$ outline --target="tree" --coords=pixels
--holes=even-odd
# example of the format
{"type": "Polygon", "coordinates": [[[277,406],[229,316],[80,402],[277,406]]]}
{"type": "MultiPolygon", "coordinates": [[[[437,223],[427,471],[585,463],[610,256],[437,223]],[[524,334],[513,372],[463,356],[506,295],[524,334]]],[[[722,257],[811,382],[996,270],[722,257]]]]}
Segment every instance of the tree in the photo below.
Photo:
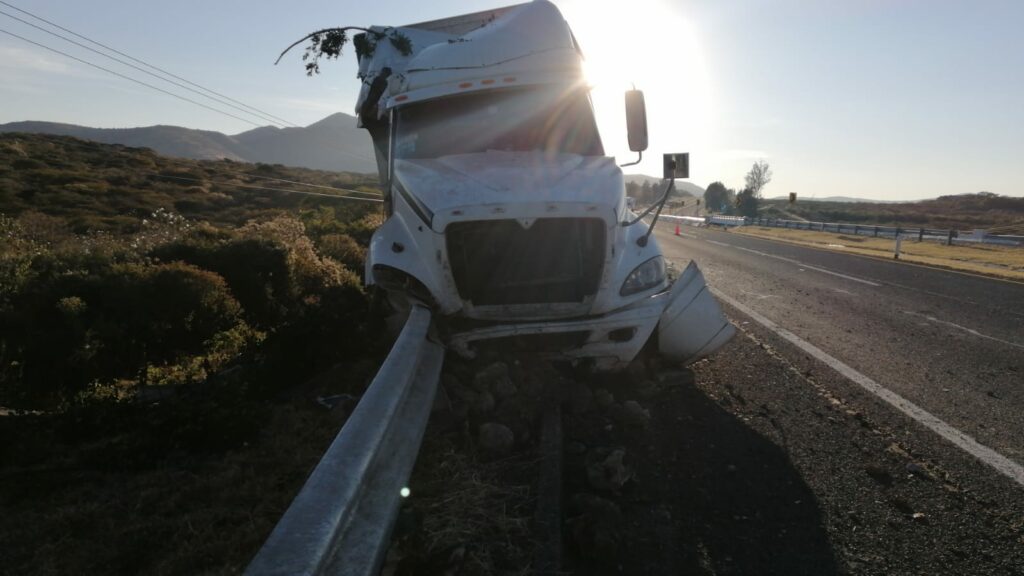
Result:
{"type": "Polygon", "coordinates": [[[400,54],[407,56],[412,53],[412,44],[409,38],[393,28],[388,28],[381,30],[373,30],[356,26],[346,26],[319,30],[311,33],[288,46],[279,56],[275,64],[279,63],[283,56],[293,48],[307,40],[311,42],[306,48],[302,58],[306,62],[305,67],[308,75],[319,74],[319,58],[335,59],[340,56],[342,48],[349,40],[348,34],[352,31],[358,31],[364,34],[353,37],[353,42],[355,46],[357,57],[372,56],[380,40],[387,39],[400,54]]]}
{"type": "Polygon", "coordinates": [[[727,189],[722,182],[717,181],[708,185],[704,194],[704,201],[706,209],[711,212],[721,212],[726,204],[727,193],[727,189]]]}
{"type": "Polygon", "coordinates": [[[630,181],[626,183],[626,194],[627,196],[639,199],[638,197],[641,190],[641,186],[634,181],[630,181]]]}
{"type": "Polygon", "coordinates": [[[754,198],[761,198],[763,188],[771,181],[773,174],[767,162],[760,160],[755,162],[745,178],[746,187],[745,190],[750,190],[754,198]]]}
{"type": "Polygon", "coordinates": [[[745,188],[736,195],[736,208],[739,215],[747,217],[756,217],[758,210],[758,198],[750,188],[745,188]]]}
{"type": "Polygon", "coordinates": [[[654,191],[652,190],[652,186],[650,182],[645,180],[641,186],[641,189],[638,200],[642,203],[646,204],[650,204],[655,200],[654,195],[654,191]]]}

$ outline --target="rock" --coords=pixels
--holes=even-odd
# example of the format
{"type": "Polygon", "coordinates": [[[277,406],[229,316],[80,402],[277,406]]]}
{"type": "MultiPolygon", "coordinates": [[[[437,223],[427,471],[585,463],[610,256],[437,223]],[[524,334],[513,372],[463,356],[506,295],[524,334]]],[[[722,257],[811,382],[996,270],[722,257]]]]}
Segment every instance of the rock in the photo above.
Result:
{"type": "Polygon", "coordinates": [[[538,400],[545,391],[547,387],[544,380],[528,373],[519,382],[517,388],[520,395],[533,400],[538,400]]]}
{"type": "Polygon", "coordinates": [[[628,417],[624,408],[621,404],[613,403],[607,409],[607,414],[613,421],[623,427],[627,423],[628,417]]]}
{"type": "Polygon", "coordinates": [[[658,384],[651,380],[645,380],[637,386],[637,394],[644,399],[650,399],[657,395],[660,391],[658,384]]]}
{"type": "Polygon", "coordinates": [[[603,388],[596,390],[593,395],[595,401],[600,408],[607,408],[614,403],[614,397],[611,392],[603,388]]]}
{"type": "Polygon", "coordinates": [[[491,388],[493,394],[497,399],[502,400],[514,396],[518,391],[516,387],[509,378],[502,378],[494,381],[491,388]]]}
{"type": "Polygon", "coordinates": [[[625,368],[625,375],[634,380],[637,381],[643,380],[649,377],[649,372],[645,361],[641,358],[637,357],[625,368]]]}
{"type": "Polygon", "coordinates": [[[483,416],[491,413],[495,407],[495,400],[491,393],[486,391],[475,393],[473,400],[469,402],[469,409],[472,414],[479,416],[483,416]]]}
{"type": "Polygon", "coordinates": [[[492,456],[504,456],[511,453],[515,441],[515,437],[512,431],[507,427],[501,424],[492,422],[488,422],[481,425],[479,429],[478,438],[478,445],[483,451],[492,456]]]}
{"type": "Polygon", "coordinates": [[[931,473],[923,466],[915,462],[911,462],[906,464],[905,468],[908,474],[930,481],[934,479],[931,473]]]}
{"type": "Polygon", "coordinates": [[[572,496],[571,506],[579,515],[566,522],[577,547],[584,556],[606,563],[615,561],[620,537],[619,528],[622,524],[622,515],[619,507],[609,500],[591,494],[582,493],[572,496]]]}
{"type": "Polygon", "coordinates": [[[656,378],[658,383],[668,386],[678,386],[692,383],[694,380],[694,376],[692,370],[672,370],[670,371],[664,371],[659,373],[656,378]]]}
{"type": "Polygon", "coordinates": [[[593,403],[593,394],[590,389],[586,384],[579,382],[573,382],[570,386],[568,397],[569,407],[570,411],[574,414],[583,414],[591,410],[593,403]]]}
{"type": "Polygon", "coordinates": [[[510,379],[508,367],[504,362],[495,362],[485,367],[476,374],[473,379],[473,387],[478,391],[487,391],[493,394],[500,388],[507,390],[509,386],[514,387],[510,379]]]}
{"type": "Polygon", "coordinates": [[[868,465],[864,467],[864,471],[874,480],[879,484],[883,486],[888,487],[893,485],[894,480],[890,473],[883,467],[875,465],[868,465]]]}
{"type": "Polygon", "coordinates": [[[650,421],[650,416],[649,411],[643,408],[638,402],[630,400],[625,402],[623,405],[625,421],[629,424],[638,427],[645,427],[650,421]]]}
{"type": "Polygon", "coordinates": [[[624,465],[625,449],[615,449],[603,459],[589,463],[586,468],[588,481],[591,487],[599,491],[614,492],[620,490],[624,484],[632,478],[633,472],[624,465]]]}
{"type": "Polygon", "coordinates": [[[536,412],[535,403],[524,399],[519,396],[514,396],[506,399],[499,404],[493,414],[492,420],[502,424],[511,429],[520,440],[527,441],[531,436],[531,430],[536,420],[536,412]]]}

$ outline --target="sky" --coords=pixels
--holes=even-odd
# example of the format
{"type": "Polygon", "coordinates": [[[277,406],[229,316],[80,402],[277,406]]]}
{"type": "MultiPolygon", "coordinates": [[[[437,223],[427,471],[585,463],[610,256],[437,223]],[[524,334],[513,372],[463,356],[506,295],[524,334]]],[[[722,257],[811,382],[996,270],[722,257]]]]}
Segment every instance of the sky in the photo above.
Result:
{"type": "MultiPolygon", "coordinates": [[[[691,181],[703,187],[716,179],[736,189],[755,160],[767,160],[775,176],[763,193],[769,198],[795,192],[801,197],[851,196],[883,200],[908,200],[981,191],[1024,197],[1024,33],[1024,2],[979,0],[555,0],[582,45],[605,149],[621,163],[636,159],[626,146],[623,91],[634,85],[646,94],[651,145],[640,165],[625,170],[659,176],[663,152],[691,152],[691,181]]],[[[347,25],[402,25],[505,5],[510,1],[308,0],[301,3],[264,0],[89,0],[2,0],[0,11],[40,24],[7,5],[13,5],[294,124],[307,125],[338,111],[352,114],[359,85],[353,51],[323,65],[320,76],[306,77],[298,48],[275,67],[274,60],[285,46],[317,28],[347,25]]],[[[0,33],[0,123],[41,119],[103,128],[170,124],[235,134],[255,127],[250,123],[188,103],[0,33]]],[[[144,75],[0,14],[0,28],[255,122],[265,122],[144,75]]]]}

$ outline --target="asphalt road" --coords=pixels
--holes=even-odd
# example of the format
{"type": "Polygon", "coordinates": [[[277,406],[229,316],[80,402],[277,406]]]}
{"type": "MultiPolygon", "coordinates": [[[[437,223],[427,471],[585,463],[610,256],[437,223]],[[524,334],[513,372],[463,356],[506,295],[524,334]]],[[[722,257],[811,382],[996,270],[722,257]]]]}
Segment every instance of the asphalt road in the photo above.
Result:
{"type": "MultiPolygon", "coordinates": [[[[674,225],[664,222],[656,233],[667,258],[683,266],[690,258],[697,262],[712,287],[914,404],[1018,465],[1024,463],[1024,284],[797,246],[713,229],[683,227],[681,236],[673,235],[674,225]]],[[[789,344],[780,346],[790,357],[809,363],[807,352],[789,344]]],[[[810,362],[807,369],[845,380],[820,362],[810,362]]],[[[755,322],[727,305],[728,312],[742,324],[755,322]]],[[[957,450],[953,445],[939,441],[937,449],[957,450]]]]}

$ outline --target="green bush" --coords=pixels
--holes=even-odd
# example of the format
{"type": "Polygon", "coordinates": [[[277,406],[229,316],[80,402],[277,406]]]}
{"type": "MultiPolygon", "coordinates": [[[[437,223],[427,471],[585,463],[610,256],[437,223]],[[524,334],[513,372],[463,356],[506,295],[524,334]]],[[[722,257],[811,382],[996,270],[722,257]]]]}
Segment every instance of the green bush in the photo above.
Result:
{"type": "Polygon", "coordinates": [[[145,381],[148,366],[172,364],[205,352],[208,342],[220,333],[234,329],[240,324],[240,307],[219,275],[182,263],[149,265],[110,262],[92,271],[36,274],[23,285],[4,315],[5,325],[0,335],[3,350],[17,369],[4,372],[4,396],[29,405],[48,406],[66,402],[95,382],[111,382],[123,379],[145,381]]]}
{"type": "Polygon", "coordinates": [[[349,269],[361,274],[363,270],[366,256],[366,249],[347,234],[329,234],[320,238],[318,245],[321,253],[339,262],[349,269]]]}

